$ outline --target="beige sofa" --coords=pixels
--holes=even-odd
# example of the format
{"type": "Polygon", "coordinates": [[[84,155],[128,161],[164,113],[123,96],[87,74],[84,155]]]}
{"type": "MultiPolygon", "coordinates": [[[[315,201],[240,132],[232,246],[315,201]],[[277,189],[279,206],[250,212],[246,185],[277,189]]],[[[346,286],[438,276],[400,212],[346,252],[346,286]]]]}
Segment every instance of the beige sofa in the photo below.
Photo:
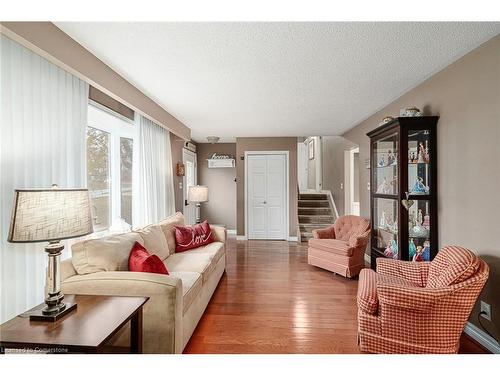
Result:
{"type": "MultiPolygon", "coordinates": [[[[225,270],[225,254],[226,232],[222,227],[211,227],[215,241],[205,246],[181,253],[175,253],[174,225],[184,225],[184,217],[180,212],[163,221],[129,233],[82,241],[72,246],[72,258],[64,260],[61,265],[62,282],[61,287],[63,294],[87,294],[133,296],[147,296],[151,298],[144,307],[143,324],[143,352],[148,353],[182,353],[202,315],[225,270]],[[128,258],[130,250],[136,240],[162,259],[170,274],[166,275],[128,271],[128,258]]],[[[129,330],[124,328],[113,342],[114,345],[127,345],[129,338],[129,330]]]]}

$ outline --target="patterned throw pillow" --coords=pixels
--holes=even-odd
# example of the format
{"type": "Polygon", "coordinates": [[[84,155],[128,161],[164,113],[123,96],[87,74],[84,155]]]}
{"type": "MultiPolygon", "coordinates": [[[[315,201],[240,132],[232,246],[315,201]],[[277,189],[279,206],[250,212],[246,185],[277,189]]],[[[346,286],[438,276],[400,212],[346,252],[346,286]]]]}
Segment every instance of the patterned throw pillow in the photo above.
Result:
{"type": "Polygon", "coordinates": [[[185,251],[191,249],[206,245],[214,241],[211,231],[210,225],[206,219],[205,221],[199,224],[192,226],[175,226],[176,253],[185,251]]]}

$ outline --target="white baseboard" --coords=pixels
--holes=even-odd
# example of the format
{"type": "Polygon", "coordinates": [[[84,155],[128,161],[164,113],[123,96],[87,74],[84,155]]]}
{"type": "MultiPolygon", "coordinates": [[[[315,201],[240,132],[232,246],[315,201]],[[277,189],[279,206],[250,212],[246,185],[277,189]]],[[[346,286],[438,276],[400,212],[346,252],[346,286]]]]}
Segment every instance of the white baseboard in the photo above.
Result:
{"type": "Polygon", "coordinates": [[[236,238],[238,240],[247,240],[247,236],[245,235],[237,235],[236,238]]]}
{"type": "Polygon", "coordinates": [[[494,338],[490,336],[485,332],[476,326],[469,322],[467,322],[464,331],[465,333],[481,345],[492,353],[496,354],[500,354],[500,345],[494,338]]]}
{"type": "Polygon", "coordinates": [[[296,236],[289,236],[288,241],[293,242],[298,242],[298,237],[296,236]]]}
{"type": "Polygon", "coordinates": [[[371,258],[369,254],[365,253],[364,256],[365,263],[366,262],[370,264],[371,264],[371,258]]]}

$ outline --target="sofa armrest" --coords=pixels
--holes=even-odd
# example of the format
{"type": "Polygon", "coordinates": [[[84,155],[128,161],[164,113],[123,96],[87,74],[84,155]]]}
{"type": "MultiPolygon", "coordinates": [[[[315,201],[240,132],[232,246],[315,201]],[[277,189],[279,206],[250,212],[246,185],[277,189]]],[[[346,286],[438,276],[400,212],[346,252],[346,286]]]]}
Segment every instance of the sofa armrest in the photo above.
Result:
{"type": "Polygon", "coordinates": [[[219,242],[226,243],[227,235],[227,231],[224,227],[216,226],[210,226],[212,235],[214,239],[214,241],[219,242]]]}
{"type": "Polygon", "coordinates": [[[422,287],[426,286],[428,277],[430,262],[414,262],[397,260],[379,257],[376,261],[377,263],[377,273],[384,275],[402,278],[418,285],[422,287]]]}
{"type": "Polygon", "coordinates": [[[89,274],[71,276],[62,282],[61,289],[64,294],[110,295],[117,296],[146,296],[151,298],[144,306],[143,315],[143,332],[144,342],[143,347],[145,353],[181,353],[183,344],[182,325],[183,298],[182,281],[178,278],[168,275],[138,272],[120,271],[100,272],[89,274]]]}
{"type": "Polygon", "coordinates": [[[335,233],[333,225],[329,226],[329,227],[321,229],[316,229],[312,231],[313,237],[313,238],[318,239],[335,239],[335,233]]]}

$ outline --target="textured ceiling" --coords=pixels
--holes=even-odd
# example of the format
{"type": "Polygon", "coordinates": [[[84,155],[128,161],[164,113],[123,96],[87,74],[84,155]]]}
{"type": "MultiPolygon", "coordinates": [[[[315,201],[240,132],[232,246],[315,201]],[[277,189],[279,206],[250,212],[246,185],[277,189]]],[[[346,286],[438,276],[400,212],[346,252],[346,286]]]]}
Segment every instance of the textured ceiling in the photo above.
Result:
{"type": "Polygon", "coordinates": [[[193,140],[206,141],[205,136],[215,135],[226,141],[245,136],[297,136],[341,134],[454,61],[500,32],[500,23],[181,23],[101,23],[91,22],[75,23],[59,22],[55,24],[192,129],[193,140]]]}

